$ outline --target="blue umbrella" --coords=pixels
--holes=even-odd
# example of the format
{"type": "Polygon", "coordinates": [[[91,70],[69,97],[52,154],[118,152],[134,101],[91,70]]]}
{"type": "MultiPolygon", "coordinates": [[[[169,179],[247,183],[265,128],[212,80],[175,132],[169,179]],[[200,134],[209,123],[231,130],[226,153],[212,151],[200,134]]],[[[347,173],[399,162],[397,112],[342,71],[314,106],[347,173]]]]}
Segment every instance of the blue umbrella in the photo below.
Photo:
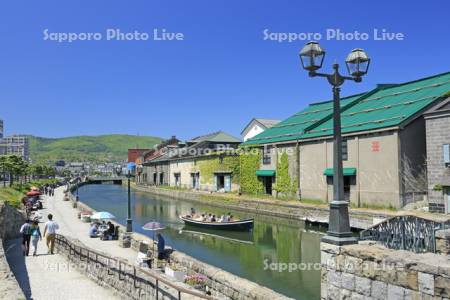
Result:
{"type": "Polygon", "coordinates": [[[104,219],[115,219],[115,216],[108,212],[104,212],[105,211],[101,212],[98,212],[94,213],[91,217],[91,219],[99,219],[97,220],[104,219]]]}
{"type": "Polygon", "coordinates": [[[156,221],[152,221],[147,223],[142,227],[142,229],[152,231],[153,233],[153,253],[155,253],[154,249],[155,239],[155,231],[165,229],[165,227],[160,223],[156,221]]]}

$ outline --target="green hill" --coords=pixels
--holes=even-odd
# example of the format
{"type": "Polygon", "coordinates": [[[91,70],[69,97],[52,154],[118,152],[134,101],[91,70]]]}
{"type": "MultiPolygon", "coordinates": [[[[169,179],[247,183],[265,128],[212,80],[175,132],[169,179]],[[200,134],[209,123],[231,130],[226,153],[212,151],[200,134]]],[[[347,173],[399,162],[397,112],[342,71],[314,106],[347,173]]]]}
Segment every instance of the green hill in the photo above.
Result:
{"type": "Polygon", "coordinates": [[[114,134],[115,135],[86,136],[79,136],[60,138],[46,138],[31,136],[29,137],[30,149],[30,156],[33,162],[54,162],[58,160],[64,160],[70,162],[88,162],[115,162],[122,161],[127,159],[127,150],[130,148],[151,148],[156,144],[161,142],[162,138],[147,136],[139,136],[114,134]]]}

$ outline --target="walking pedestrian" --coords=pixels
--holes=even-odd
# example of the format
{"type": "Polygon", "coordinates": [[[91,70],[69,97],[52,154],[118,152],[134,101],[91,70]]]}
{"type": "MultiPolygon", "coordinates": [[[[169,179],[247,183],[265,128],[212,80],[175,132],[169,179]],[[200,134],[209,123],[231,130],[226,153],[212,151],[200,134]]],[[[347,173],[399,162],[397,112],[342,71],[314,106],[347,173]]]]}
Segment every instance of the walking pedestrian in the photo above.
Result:
{"type": "Polygon", "coordinates": [[[49,221],[45,224],[44,234],[44,237],[46,237],[46,242],[48,249],[48,253],[54,254],[54,247],[56,232],[59,228],[59,225],[54,221],[53,220],[53,215],[49,213],[48,218],[49,221]]]}
{"type": "Polygon", "coordinates": [[[30,221],[31,220],[27,219],[20,229],[20,233],[22,234],[22,247],[24,257],[29,255],[30,242],[31,236],[31,226],[30,221]]]}
{"type": "Polygon", "coordinates": [[[33,221],[32,225],[31,226],[31,240],[33,247],[33,256],[35,256],[37,255],[37,251],[38,241],[43,239],[42,238],[42,237],[39,226],[38,221],[33,221]]]}

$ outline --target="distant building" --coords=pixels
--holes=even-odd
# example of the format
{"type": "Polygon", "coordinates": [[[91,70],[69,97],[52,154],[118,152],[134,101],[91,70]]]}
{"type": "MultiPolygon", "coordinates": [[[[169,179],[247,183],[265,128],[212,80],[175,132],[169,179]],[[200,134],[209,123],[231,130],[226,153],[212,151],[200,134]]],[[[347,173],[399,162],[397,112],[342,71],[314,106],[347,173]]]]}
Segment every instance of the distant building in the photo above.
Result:
{"type": "Polygon", "coordinates": [[[66,168],[67,169],[73,174],[78,175],[82,175],[84,172],[85,174],[85,166],[83,163],[79,162],[72,162],[67,165],[66,168]]]}
{"type": "Polygon", "coordinates": [[[448,98],[425,113],[426,131],[427,168],[428,192],[429,212],[450,213],[450,98],[448,98]]]}
{"type": "Polygon", "coordinates": [[[280,120],[269,119],[257,118],[253,118],[245,127],[242,131],[241,134],[242,138],[244,142],[253,137],[261,133],[267,129],[272,127],[280,122],[280,120]]]}
{"type": "Polygon", "coordinates": [[[11,155],[16,155],[21,157],[26,160],[30,159],[29,158],[29,144],[28,137],[23,135],[11,135],[13,136],[3,137],[1,140],[0,145],[0,149],[4,149],[0,151],[4,153],[2,154],[11,155]]]}
{"type": "Polygon", "coordinates": [[[0,139],[4,138],[3,137],[4,127],[3,120],[0,119],[0,139]]]}
{"type": "Polygon", "coordinates": [[[231,165],[238,160],[233,150],[235,150],[242,141],[224,132],[220,131],[209,134],[193,138],[185,143],[179,143],[177,147],[173,146],[159,153],[152,158],[147,160],[143,164],[143,180],[139,183],[151,185],[164,185],[201,190],[230,192],[239,190],[236,182],[237,174],[233,174],[234,170],[231,165]]]}
{"type": "Polygon", "coordinates": [[[133,149],[128,149],[128,162],[132,162],[134,163],[138,157],[139,157],[144,153],[150,150],[151,149],[141,149],[135,148],[133,149]]]}

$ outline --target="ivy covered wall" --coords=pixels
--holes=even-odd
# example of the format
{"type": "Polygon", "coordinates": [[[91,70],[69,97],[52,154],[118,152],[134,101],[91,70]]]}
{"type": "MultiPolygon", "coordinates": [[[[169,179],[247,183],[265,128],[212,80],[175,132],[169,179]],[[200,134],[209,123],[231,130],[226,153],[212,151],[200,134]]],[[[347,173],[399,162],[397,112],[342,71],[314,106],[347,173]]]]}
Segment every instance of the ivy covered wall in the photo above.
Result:
{"type": "Polygon", "coordinates": [[[298,182],[298,178],[296,177],[292,178],[289,174],[289,158],[287,152],[282,152],[278,160],[276,168],[276,182],[273,188],[279,193],[284,196],[291,196],[297,192],[298,182]]]}
{"type": "Polygon", "coordinates": [[[218,155],[202,158],[197,160],[193,171],[200,171],[200,184],[214,184],[215,180],[214,173],[219,171],[228,172],[232,172],[232,183],[239,184],[239,156],[231,155],[223,156],[222,160],[218,155]]]}
{"type": "Polygon", "coordinates": [[[240,188],[242,193],[253,194],[264,193],[264,188],[263,184],[256,175],[256,171],[259,169],[261,161],[261,151],[256,149],[252,149],[251,151],[243,151],[239,157],[240,159],[240,166],[241,170],[240,177],[240,188]]]}

